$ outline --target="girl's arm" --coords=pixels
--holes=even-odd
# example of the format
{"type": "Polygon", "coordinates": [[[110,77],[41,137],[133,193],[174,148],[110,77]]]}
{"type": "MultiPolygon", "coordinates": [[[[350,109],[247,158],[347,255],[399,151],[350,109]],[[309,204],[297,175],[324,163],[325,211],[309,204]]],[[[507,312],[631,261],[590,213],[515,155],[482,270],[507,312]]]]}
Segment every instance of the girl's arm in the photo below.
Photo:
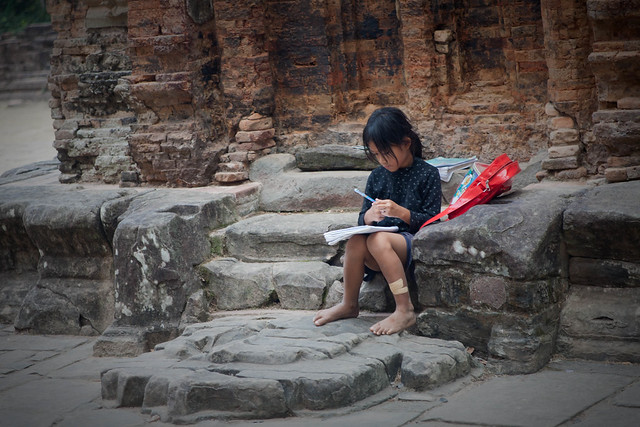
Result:
{"type": "Polygon", "coordinates": [[[422,185],[422,198],[420,208],[411,212],[410,229],[410,233],[416,233],[427,220],[440,213],[441,209],[441,205],[442,195],[440,178],[437,169],[433,167],[428,167],[428,174],[422,185]]]}

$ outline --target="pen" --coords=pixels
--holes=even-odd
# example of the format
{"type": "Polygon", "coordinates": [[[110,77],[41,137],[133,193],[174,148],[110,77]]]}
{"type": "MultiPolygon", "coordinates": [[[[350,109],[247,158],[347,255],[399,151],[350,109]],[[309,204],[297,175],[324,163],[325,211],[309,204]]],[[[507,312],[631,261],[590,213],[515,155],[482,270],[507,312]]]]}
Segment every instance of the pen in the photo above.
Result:
{"type": "Polygon", "coordinates": [[[375,202],[375,200],[369,196],[362,192],[356,188],[354,188],[354,191],[361,196],[372,202],[375,202]]]}

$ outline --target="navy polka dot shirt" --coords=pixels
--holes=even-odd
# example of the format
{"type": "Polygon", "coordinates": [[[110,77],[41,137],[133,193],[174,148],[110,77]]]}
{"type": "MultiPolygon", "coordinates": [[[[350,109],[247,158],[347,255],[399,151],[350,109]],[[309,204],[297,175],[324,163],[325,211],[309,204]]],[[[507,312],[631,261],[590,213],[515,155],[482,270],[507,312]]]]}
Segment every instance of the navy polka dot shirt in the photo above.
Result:
{"type": "MultiPolygon", "coordinates": [[[[387,226],[398,226],[400,232],[407,231],[414,234],[418,231],[422,224],[432,217],[440,213],[441,209],[441,184],[438,170],[421,159],[415,157],[413,163],[410,167],[400,169],[395,172],[390,172],[381,166],[374,169],[368,177],[365,193],[375,199],[389,199],[411,211],[410,225],[398,218],[387,217],[372,225],[387,226]]],[[[358,225],[364,225],[364,215],[373,203],[364,198],[363,205],[358,220],[358,225]]]]}

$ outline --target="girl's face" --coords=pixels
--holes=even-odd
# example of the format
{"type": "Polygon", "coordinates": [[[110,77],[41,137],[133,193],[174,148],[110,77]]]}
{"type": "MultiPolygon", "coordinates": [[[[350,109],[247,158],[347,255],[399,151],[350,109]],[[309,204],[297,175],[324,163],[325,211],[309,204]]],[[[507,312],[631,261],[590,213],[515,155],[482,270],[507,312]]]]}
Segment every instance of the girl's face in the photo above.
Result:
{"type": "Polygon", "coordinates": [[[397,170],[411,166],[413,162],[413,156],[410,149],[410,140],[406,140],[398,145],[391,145],[392,154],[385,155],[380,153],[373,141],[369,141],[368,148],[370,153],[374,156],[378,163],[390,172],[396,172],[397,170]]]}

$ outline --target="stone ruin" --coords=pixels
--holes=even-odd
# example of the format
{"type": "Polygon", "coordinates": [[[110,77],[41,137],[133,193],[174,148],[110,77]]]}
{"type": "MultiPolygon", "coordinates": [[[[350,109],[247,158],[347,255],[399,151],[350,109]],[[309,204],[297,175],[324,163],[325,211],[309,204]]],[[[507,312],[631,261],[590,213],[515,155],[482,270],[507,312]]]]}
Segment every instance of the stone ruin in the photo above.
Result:
{"type": "MultiPolygon", "coordinates": [[[[101,378],[104,402],[162,412],[165,420],[189,423],[210,412],[212,417],[280,416],[339,404],[314,397],[353,392],[353,400],[381,392],[394,378],[421,390],[469,373],[471,352],[498,373],[526,373],[541,369],[553,354],[638,363],[639,250],[638,187],[638,172],[638,7],[618,8],[618,2],[519,2],[459,7],[452,2],[297,2],[149,1],[49,1],[48,6],[58,38],[54,43],[49,87],[60,162],[58,181],[72,185],[31,184],[28,168],[0,178],[0,319],[24,333],[100,335],[93,348],[96,356],[132,356],[130,367],[107,370],[101,378]],[[379,105],[398,105],[410,115],[426,144],[427,155],[476,155],[487,160],[504,151],[522,162],[545,150],[519,177],[515,193],[474,209],[453,221],[426,228],[415,238],[416,281],[410,290],[419,315],[414,335],[377,338],[361,333],[367,322],[362,319],[338,323],[322,330],[309,326],[309,318],[296,313],[220,317],[220,312],[278,306],[290,310],[316,310],[341,300],[341,246],[327,247],[322,232],[351,224],[360,199],[350,190],[363,186],[371,166],[356,146],[366,116],[379,105]],[[276,339],[287,349],[278,361],[265,343],[276,339]],[[227,396],[235,414],[222,413],[216,389],[227,396]],[[331,371],[315,364],[336,357],[331,371]],[[549,180],[574,181],[545,187],[549,180]],[[89,186],[95,182],[121,186],[89,186]]],[[[392,309],[386,285],[379,277],[361,287],[361,308],[374,313],[392,309]]]]}
{"type": "Polygon", "coordinates": [[[46,2],[57,37],[52,51],[49,89],[62,182],[95,182],[193,187],[246,181],[250,164],[262,155],[331,143],[354,145],[366,116],[377,106],[395,105],[405,109],[418,128],[429,156],[476,156],[487,161],[504,152],[524,162],[543,149],[547,157],[538,178],[569,180],[604,176],[609,183],[639,178],[640,99],[639,8],[637,0],[567,1],[516,0],[505,3],[492,1],[469,3],[404,0],[327,2],[294,1],[154,0],[59,0],[46,2]]]}

